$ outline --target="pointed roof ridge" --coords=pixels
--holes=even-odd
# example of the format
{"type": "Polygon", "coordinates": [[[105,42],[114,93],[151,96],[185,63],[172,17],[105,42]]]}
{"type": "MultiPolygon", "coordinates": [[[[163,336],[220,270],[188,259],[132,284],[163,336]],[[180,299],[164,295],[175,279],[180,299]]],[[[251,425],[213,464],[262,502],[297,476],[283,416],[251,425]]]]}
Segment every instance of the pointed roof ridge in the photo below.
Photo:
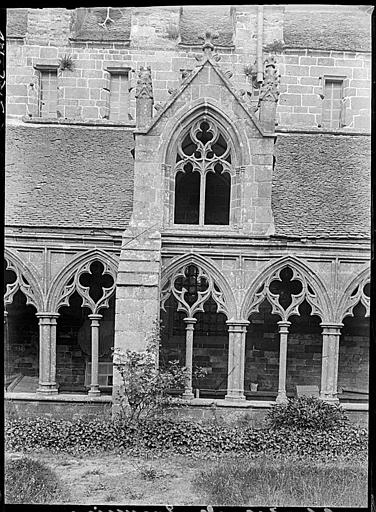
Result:
{"type": "Polygon", "coordinates": [[[219,61],[221,57],[217,54],[211,55],[206,51],[201,57],[202,62],[199,62],[186,78],[182,82],[177,90],[172,93],[171,97],[163,106],[152,120],[151,124],[143,128],[136,129],[133,133],[147,134],[157,123],[165,113],[172,105],[204,67],[207,64],[211,65],[228,90],[235,98],[246,113],[250,118],[262,136],[268,137],[275,136],[275,132],[266,132],[260,122],[252,112],[246,108],[246,107],[231,83],[216,61],[215,60],[219,61]]]}

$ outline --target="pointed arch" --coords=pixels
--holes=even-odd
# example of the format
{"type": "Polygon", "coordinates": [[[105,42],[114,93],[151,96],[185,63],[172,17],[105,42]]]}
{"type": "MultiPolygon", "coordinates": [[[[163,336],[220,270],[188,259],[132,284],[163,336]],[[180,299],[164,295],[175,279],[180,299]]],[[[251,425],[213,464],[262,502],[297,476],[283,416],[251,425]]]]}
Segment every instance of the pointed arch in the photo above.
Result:
{"type": "Polygon", "coordinates": [[[26,296],[26,304],[33,305],[37,311],[43,311],[45,302],[45,297],[42,289],[39,283],[41,278],[36,275],[36,268],[30,263],[26,264],[16,253],[8,248],[5,248],[4,253],[4,257],[10,265],[9,268],[15,272],[17,276],[17,280],[12,288],[8,288],[4,298],[5,304],[12,302],[14,294],[19,290],[26,296]]]}
{"type": "Polygon", "coordinates": [[[106,270],[107,266],[113,276],[117,276],[118,260],[119,259],[100,249],[91,249],[75,256],[68,265],[61,269],[52,282],[47,295],[47,307],[49,311],[56,312],[60,306],[61,300],[64,294],[64,289],[80,268],[95,261],[100,261],[106,270]]]}
{"type": "Polygon", "coordinates": [[[228,320],[230,320],[236,317],[237,310],[235,298],[229,284],[221,272],[212,261],[209,260],[199,254],[191,253],[171,259],[166,267],[162,268],[161,283],[161,290],[164,289],[172,275],[182,267],[186,265],[193,264],[202,269],[209,275],[211,276],[215,283],[223,294],[224,301],[223,304],[223,310],[226,315],[228,320]]]}
{"type": "Polygon", "coordinates": [[[352,279],[341,295],[335,313],[337,323],[341,323],[346,316],[353,316],[353,309],[360,301],[366,309],[366,316],[370,316],[370,298],[365,296],[364,291],[363,291],[366,284],[370,282],[370,268],[366,268],[352,279]]]}
{"type": "Polygon", "coordinates": [[[173,157],[172,153],[178,139],[187,128],[203,116],[207,116],[213,118],[224,132],[229,136],[232,147],[233,146],[235,158],[235,166],[241,166],[246,164],[245,159],[245,148],[247,148],[247,140],[243,133],[238,129],[235,123],[230,117],[221,107],[220,103],[210,98],[200,98],[182,107],[167,123],[164,132],[166,134],[161,149],[161,158],[167,165],[171,164],[173,157]]]}
{"type": "Polygon", "coordinates": [[[314,293],[315,300],[311,300],[310,296],[306,296],[307,301],[313,309],[312,314],[316,314],[321,317],[322,322],[327,322],[331,321],[333,317],[332,310],[332,305],[326,288],[321,280],[314,271],[307,266],[303,261],[292,255],[287,255],[267,265],[249,287],[245,294],[240,312],[240,318],[247,319],[251,313],[256,294],[259,289],[270,277],[279,272],[285,267],[289,267],[297,273],[298,278],[300,277],[305,280],[314,293]]]}

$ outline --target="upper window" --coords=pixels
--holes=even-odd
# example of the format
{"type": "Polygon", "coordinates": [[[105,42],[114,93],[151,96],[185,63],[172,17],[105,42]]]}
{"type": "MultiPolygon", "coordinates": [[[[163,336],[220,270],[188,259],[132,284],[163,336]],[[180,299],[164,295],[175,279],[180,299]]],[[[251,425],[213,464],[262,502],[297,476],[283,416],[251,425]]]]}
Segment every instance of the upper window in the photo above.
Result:
{"type": "Polygon", "coordinates": [[[230,218],[231,174],[231,154],[230,147],[214,122],[206,118],[195,123],[183,137],[178,144],[175,169],[175,191],[174,224],[209,225],[228,225],[230,218]]]}
{"type": "Polygon", "coordinates": [[[130,67],[114,66],[108,66],[104,68],[110,73],[110,85],[109,108],[109,119],[113,121],[120,121],[125,122],[129,121],[129,76],[131,69],[130,67]]]}
{"type": "Polygon", "coordinates": [[[39,97],[39,117],[57,117],[57,69],[40,69],[39,97]]]}
{"type": "Polygon", "coordinates": [[[322,123],[324,127],[337,129],[343,127],[343,79],[335,77],[324,77],[323,106],[323,112],[322,123]]]}

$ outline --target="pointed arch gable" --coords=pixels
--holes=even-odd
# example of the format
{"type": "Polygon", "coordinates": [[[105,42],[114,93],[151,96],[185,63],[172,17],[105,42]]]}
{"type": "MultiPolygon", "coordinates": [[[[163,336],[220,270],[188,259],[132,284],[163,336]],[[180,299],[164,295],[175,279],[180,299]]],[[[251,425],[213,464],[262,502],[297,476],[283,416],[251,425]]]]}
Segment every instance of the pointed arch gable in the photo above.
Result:
{"type": "Polygon", "coordinates": [[[226,307],[226,315],[228,320],[236,318],[237,308],[235,297],[229,284],[221,272],[212,261],[209,260],[199,254],[192,253],[177,257],[169,261],[166,267],[162,268],[161,283],[161,291],[165,287],[172,275],[183,266],[190,264],[194,264],[200,267],[212,277],[216,284],[224,295],[226,307]]]}
{"type": "Polygon", "coordinates": [[[88,263],[95,261],[100,261],[106,268],[107,264],[111,269],[112,273],[116,276],[118,265],[118,259],[112,255],[100,249],[91,249],[77,255],[57,274],[52,282],[47,295],[47,307],[49,311],[57,312],[59,300],[67,283],[72,279],[79,268],[88,263]]]}
{"type": "Polygon", "coordinates": [[[264,269],[251,284],[245,294],[240,311],[240,317],[246,319],[249,317],[253,300],[257,291],[272,274],[281,270],[287,266],[294,270],[301,273],[318,298],[318,304],[320,311],[320,317],[323,322],[328,322],[332,320],[333,315],[331,302],[326,288],[321,280],[314,271],[307,266],[303,261],[292,255],[288,255],[280,258],[272,263],[267,265],[264,269]]]}
{"type": "Polygon", "coordinates": [[[9,261],[16,271],[27,280],[28,284],[20,282],[17,287],[26,297],[26,304],[31,304],[39,311],[43,311],[45,302],[45,296],[40,285],[40,278],[36,274],[36,270],[31,263],[26,264],[16,253],[8,248],[4,248],[4,258],[9,261]]]}
{"type": "Polygon", "coordinates": [[[363,288],[366,283],[370,281],[370,269],[368,267],[364,269],[350,281],[341,295],[335,312],[336,320],[339,324],[347,316],[353,316],[353,309],[360,301],[366,308],[366,316],[369,316],[370,300],[364,301],[361,288],[363,288]],[[358,287],[360,288],[357,293],[353,296],[352,295],[358,287]]]}

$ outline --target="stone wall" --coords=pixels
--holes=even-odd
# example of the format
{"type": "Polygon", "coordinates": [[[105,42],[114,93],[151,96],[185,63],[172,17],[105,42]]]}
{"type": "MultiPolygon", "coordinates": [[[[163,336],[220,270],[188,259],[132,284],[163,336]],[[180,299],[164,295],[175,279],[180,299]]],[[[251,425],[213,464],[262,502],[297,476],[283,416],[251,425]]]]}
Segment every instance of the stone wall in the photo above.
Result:
{"type": "Polygon", "coordinates": [[[281,74],[280,96],[277,111],[277,122],[279,127],[314,128],[325,128],[322,118],[323,106],[323,76],[343,77],[343,116],[341,129],[350,131],[359,130],[370,131],[371,98],[371,54],[328,50],[294,49],[286,49],[284,54],[277,57],[279,73],[281,74]]]}

